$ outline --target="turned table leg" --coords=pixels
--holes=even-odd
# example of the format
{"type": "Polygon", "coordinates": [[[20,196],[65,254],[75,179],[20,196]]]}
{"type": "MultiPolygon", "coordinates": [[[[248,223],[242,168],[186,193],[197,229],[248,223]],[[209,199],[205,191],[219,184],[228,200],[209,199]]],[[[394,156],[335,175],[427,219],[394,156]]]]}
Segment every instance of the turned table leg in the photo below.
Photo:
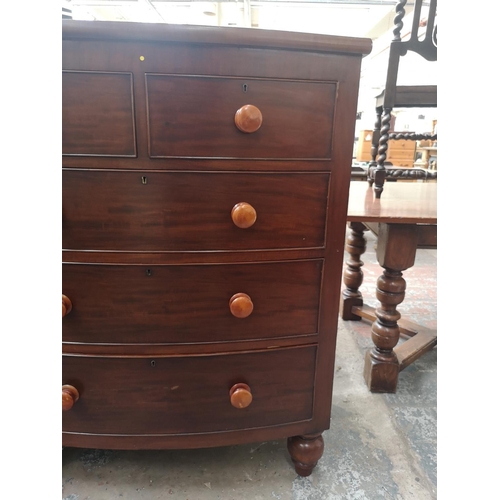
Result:
{"type": "Polygon", "coordinates": [[[324,451],[324,442],[321,434],[316,434],[312,435],[296,436],[287,439],[287,447],[296,471],[299,475],[305,477],[310,475],[324,451]]]}
{"type": "Polygon", "coordinates": [[[366,354],[364,375],[367,384],[371,392],[396,392],[398,377],[400,367],[394,348],[398,343],[400,335],[400,329],[397,323],[401,316],[396,307],[404,301],[406,283],[401,273],[414,265],[418,238],[417,226],[409,224],[380,224],[377,248],[377,260],[384,270],[382,275],[377,282],[376,296],[381,305],[375,311],[376,318],[372,325],[372,339],[375,346],[366,354]]]}
{"type": "Polygon", "coordinates": [[[352,306],[363,306],[363,300],[362,295],[359,289],[363,282],[363,274],[362,270],[363,262],[360,257],[366,250],[366,240],[364,233],[367,229],[363,223],[357,222],[349,222],[350,233],[347,237],[346,246],[346,250],[349,255],[343,275],[343,280],[346,287],[342,293],[340,311],[343,320],[359,320],[362,318],[352,313],[352,306]]]}

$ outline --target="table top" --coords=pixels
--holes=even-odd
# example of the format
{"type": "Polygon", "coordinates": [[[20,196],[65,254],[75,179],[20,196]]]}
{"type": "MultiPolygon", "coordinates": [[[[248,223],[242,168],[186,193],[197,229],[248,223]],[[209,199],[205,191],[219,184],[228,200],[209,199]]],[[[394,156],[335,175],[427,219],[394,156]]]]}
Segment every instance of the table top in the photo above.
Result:
{"type": "Polygon", "coordinates": [[[380,199],[376,199],[373,188],[369,187],[368,182],[360,181],[351,181],[350,189],[347,220],[351,222],[377,222],[409,224],[419,223],[424,224],[437,224],[437,182],[386,182],[380,199]]]}

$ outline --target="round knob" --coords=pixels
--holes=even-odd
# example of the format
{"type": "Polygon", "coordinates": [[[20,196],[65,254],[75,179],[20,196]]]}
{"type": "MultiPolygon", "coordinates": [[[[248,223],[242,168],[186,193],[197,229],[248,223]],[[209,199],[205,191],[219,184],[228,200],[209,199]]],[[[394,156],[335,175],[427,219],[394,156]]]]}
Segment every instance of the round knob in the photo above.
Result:
{"type": "Polygon", "coordinates": [[[257,131],[261,127],[263,119],[262,114],[259,109],[255,106],[248,104],[241,107],[236,113],[234,119],[236,127],[241,131],[245,133],[252,133],[257,131]]]}
{"type": "Polygon", "coordinates": [[[237,293],[230,298],[229,304],[230,310],[233,315],[238,318],[246,318],[252,313],[253,309],[253,304],[251,298],[247,294],[243,293],[237,293]]]}
{"type": "Polygon", "coordinates": [[[73,386],[69,385],[62,385],[62,411],[66,411],[71,409],[76,401],[78,401],[79,397],[79,393],[77,389],[73,386]]]}
{"type": "Polygon", "coordinates": [[[240,409],[248,407],[252,401],[252,394],[250,388],[247,384],[240,383],[233,385],[229,392],[231,404],[236,408],[240,409]]]}
{"type": "Polygon", "coordinates": [[[62,297],[62,317],[64,318],[72,309],[72,304],[69,298],[63,294],[62,297]]]}
{"type": "Polygon", "coordinates": [[[235,225],[240,228],[246,228],[250,227],[255,223],[257,216],[256,210],[248,203],[244,202],[240,202],[234,206],[231,212],[231,217],[235,225]]]}

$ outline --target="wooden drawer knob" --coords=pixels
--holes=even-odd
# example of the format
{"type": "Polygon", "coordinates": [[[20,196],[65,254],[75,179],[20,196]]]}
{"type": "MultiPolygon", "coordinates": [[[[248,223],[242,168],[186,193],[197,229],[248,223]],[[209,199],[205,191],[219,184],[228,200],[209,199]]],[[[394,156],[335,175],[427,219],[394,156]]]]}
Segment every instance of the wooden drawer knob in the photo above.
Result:
{"type": "Polygon", "coordinates": [[[247,384],[242,383],[234,384],[230,391],[230,400],[232,405],[236,408],[240,409],[248,407],[252,401],[252,394],[250,388],[247,384]]]}
{"type": "Polygon", "coordinates": [[[234,206],[231,212],[231,217],[235,225],[240,228],[249,228],[255,223],[257,216],[256,210],[248,203],[244,202],[240,202],[234,206]]]}
{"type": "Polygon", "coordinates": [[[63,294],[62,297],[62,317],[64,318],[72,309],[72,304],[69,298],[63,294]]]}
{"type": "Polygon", "coordinates": [[[230,310],[233,315],[238,318],[246,318],[252,313],[253,309],[253,304],[251,298],[247,294],[243,293],[237,293],[230,298],[229,304],[230,310]]]}
{"type": "Polygon", "coordinates": [[[77,389],[73,386],[69,385],[62,385],[62,411],[66,411],[71,409],[76,401],[78,401],[79,397],[79,393],[77,389]]]}
{"type": "Polygon", "coordinates": [[[261,111],[255,106],[249,104],[241,107],[236,113],[234,119],[236,127],[241,131],[245,133],[252,133],[257,131],[261,127],[263,119],[261,111]]]}

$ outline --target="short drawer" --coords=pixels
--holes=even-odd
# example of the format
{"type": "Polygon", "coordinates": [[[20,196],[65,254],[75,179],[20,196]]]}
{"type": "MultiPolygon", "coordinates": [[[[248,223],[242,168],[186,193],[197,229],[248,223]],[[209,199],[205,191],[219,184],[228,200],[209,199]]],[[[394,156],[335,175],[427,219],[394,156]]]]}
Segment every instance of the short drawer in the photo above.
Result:
{"type": "Polygon", "coordinates": [[[392,161],[392,159],[406,159],[413,160],[414,156],[414,151],[408,150],[395,150],[389,149],[387,153],[387,161],[392,161]]]}
{"type": "Polygon", "coordinates": [[[388,146],[390,151],[395,151],[400,150],[411,151],[411,152],[415,151],[416,143],[414,140],[389,140],[388,142],[388,146]]]}
{"type": "Polygon", "coordinates": [[[136,145],[133,88],[133,78],[131,73],[76,71],[64,71],[62,75],[62,154],[70,156],[101,156],[136,157],[136,145]]]}
{"type": "Polygon", "coordinates": [[[318,316],[323,260],[317,260],[247,264],[135,266],[124,265],[63,264],[63,293],[72,302],[72,311],[63,318],[63,342],[100,343],[204,343],[294,336],[318,333],[318,316]],[[232,311],[238,305],[230,301],[237,294],[246,294],[250,299],[243,298],[240,303],[250,314],[245,317],[236,317],[232,311]]]}
{"type": "Polygon", "coordinates": [[[324,247],[326,214],[330,173],[289,174],[243,173],[187,173],[120,171],[88,171],[63,169],[62,199],[63,205],[62,243],[64,249],[83,250],[156,251],[194,251],[324,247]],[[256,219],[250,227],[242,228],[235,224],[233,209],[243,202],[254,210],[256,219]]]}
{"type": "Polygon", "coordinates": [[[63,356],[62,369],[62,385],[72,385],[78,392],[79,397],[70,409],[63,412],[63,432],[136,435],[199,433],[273,426],[312,418],[316,356],[316,346],[224,355],[179,357],[93,357],[63,356]],[[236,384],[247,384],[246,393],[242,399],[229,395],[236,384]],[[234,407],[233,402],[246,404],[251,400],[247,407],[234,407]]]}
{"type": "Polygon", "coordinates": [[[196,158],[308,159],[327,159],[331,157],[334,108],[336,93],[336,84],[332,82],[292,81],[243,78],[146,74],[149,153],[152,158],[187,157],[196,158]],[[261,112],[262,121],[259,129],[251,133],[242,132],[235,124],[235,113],[246,105],[255,106],[261,112]]]}

